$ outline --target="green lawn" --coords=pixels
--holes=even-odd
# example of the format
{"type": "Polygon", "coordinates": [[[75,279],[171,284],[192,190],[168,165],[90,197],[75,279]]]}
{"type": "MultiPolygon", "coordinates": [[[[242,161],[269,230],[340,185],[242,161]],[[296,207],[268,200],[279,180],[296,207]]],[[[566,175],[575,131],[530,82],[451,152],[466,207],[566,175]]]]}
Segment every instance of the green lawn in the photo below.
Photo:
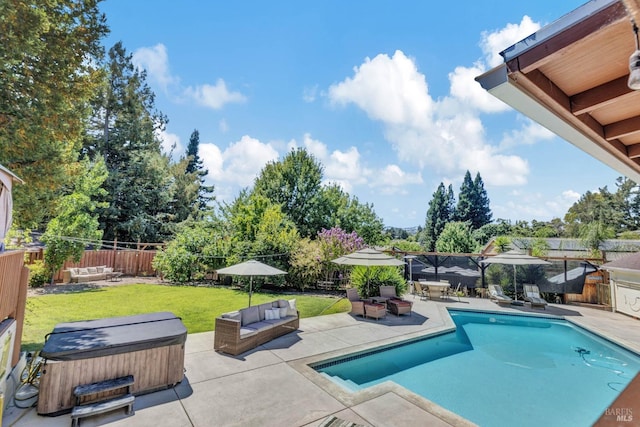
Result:
{"type": "MultiPolygon", "coordinates": [[[[246,307],[248,303],[248,293],[240,290],[221,288],[136,284],[100,288],[73,293],[30,297],[27,300],[22,346],[23,350],[30,351],[40,350],[44,344],[45,336],[58,323],[138,314],[161,311],[169,311],[181,318],[189,333],[194,333],[214,330],[216,317],[223,313],[246,307]]],[[[279,299],[295,299],[302,318],[349,311],[350,307],[348,300],[344,298],[306,295],[290,295],[259,293],[253,293],[252,305],[279,299]]]]}

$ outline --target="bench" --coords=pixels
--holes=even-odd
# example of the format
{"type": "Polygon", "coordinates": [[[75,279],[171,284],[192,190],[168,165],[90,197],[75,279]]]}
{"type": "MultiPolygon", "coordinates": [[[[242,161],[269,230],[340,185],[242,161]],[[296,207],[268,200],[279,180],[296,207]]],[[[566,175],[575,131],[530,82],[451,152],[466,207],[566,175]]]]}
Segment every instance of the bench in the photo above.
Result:
{"type": "Polygon", "coordinates": [[[78,427],[80,423],[80,419],[90,416],[97,415],[121,408],[125,407],[125,414],[129,415],[133,415],[133,405],[135,398],[131,393],[131,387],[134,383],[134,377],[131,375],[79,386],[75,387],[73,392],[76,399],[76,406],[74,406],[71,413],[72,427],[78,427]],[[111,392],[122,388],[126,388],[126,393],[112,397],[110,395],[108,399],[95,400],[84,402],[85,399],[98,394],[111,392]]]}

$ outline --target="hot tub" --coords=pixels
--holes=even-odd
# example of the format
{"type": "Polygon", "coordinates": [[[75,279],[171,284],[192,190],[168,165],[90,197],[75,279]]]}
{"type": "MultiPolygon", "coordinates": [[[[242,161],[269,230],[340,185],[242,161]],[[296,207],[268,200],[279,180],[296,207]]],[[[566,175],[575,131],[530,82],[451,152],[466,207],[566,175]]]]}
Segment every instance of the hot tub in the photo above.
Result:
{"type": "Polygon", "coordinates": [[[69,411],[75,404],[73,389],[77,386],[133,374],[135,382],[132,388],[133,394],[140,394],[174,386],[183,380],[184,372],[184,345],[188,331],[180,319],[168,311],[130,316],[56,324],[54,329],[46,338],[46,342],[40,354],[45,360],[41,372],[37,413],[43,415],[55,415],[69,411]]]}

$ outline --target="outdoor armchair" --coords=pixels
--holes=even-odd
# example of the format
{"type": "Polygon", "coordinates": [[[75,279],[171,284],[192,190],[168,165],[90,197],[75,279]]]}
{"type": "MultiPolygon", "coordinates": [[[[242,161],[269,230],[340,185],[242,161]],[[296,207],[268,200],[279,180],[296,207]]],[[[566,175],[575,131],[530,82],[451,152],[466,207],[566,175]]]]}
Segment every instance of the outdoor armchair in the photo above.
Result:
{"type": "Polygon", "coordinates": [[[547,302],[540,296],[539,289],[537,285],[529,284],[524,284],[524,291],[525,295],[524,299],[531,304],[531,307],[541,307],[546,309],[547,302]]]}

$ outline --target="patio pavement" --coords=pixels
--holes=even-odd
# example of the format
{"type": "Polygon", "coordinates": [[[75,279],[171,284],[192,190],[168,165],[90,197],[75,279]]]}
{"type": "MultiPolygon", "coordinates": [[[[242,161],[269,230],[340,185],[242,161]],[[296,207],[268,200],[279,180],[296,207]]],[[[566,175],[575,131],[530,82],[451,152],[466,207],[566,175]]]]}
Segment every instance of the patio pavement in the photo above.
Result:
{"type": "MultiPolygon", "coordinates": [[[[346,313],[301,319],[299,331],[281,337],[242,355],[234,357],[215,352],[213,348],[213,332],[188,335],[185,350],[185,378],[178,387],[135,397],[135,416],[127,416],[120,410],[82,420],[81,426],[202,426],[300,426],[307,427],[318,426],[331,415],[367,426],[466,426],[472,423],[388,381],[359,393],[349,393],[314,372],[307,364],[344,354],[413,337],[440,332],[454,327],[446,308],[459,308],[565,316],[569,320],[602,334],[640,354],[640,330],[638,320],[623,315],[581,306],[550,304],[546,310],[512,306],[503,308],[486,299],[467,298],[437,301],[424,301],[408,296],[414,303],[414,315],[397,317],[390,315],[380,321],[356,318],[346,313]]],[[[69,414],[55,417],[38,416],[35,408],[25,410],[11,406],[4,414],[2,425],[6,427],[68,427],[71,422],[69,414]]]]}

